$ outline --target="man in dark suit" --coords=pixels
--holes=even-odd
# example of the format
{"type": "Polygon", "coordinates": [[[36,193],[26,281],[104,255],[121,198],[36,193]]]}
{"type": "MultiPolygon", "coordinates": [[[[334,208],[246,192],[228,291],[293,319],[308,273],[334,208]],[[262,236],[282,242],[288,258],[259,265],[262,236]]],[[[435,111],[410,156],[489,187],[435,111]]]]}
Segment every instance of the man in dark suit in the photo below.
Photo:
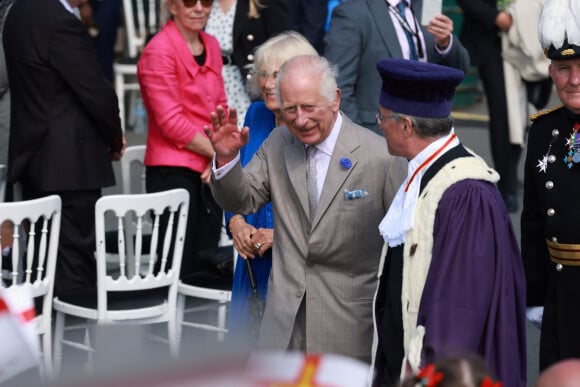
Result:
{"type": "Polygon", "coordinates": [[[324,29],[328,10],[328,0],[288,0],[288,10],[290,25],[290,29],[297,31],[306,37],[319,53],[323,53],[323,40],[325,33],[324,29]]]}
{"type": "Polygon", "coordinates": [[[57,297],[70,290],[94,286],[96,279],[96,269],[94,257],[94,204],[101,194],[101,188],[116,184],[110,159],[119,160],[124,150],[125,143],[120,124],[117,99],[111,86],[105,79],[98,63],[93,45],[85,26],[71,13],[81,0],[20,0],[14,4],[6,20],[3,38],[12,99],[8,170],[8,181],[21,183],[23,199],[30,199],[52,194],[60,194],[62,201],[62,221],[54,292],[57,297]]]}
{"type": "Polygon", "coordinates": [[[406,21],[401,21],[398,7],[399,0],[349,0],[334,8],[329,29],[324,40],[325,44],[324,55],[339,68],[338,85],[342,92],[340,109],[354,122],[382,134],[377,124],[375,116],[379,108],[377,100],[380,90],[381,80],[375,68],[377,61],[386,58],[399,58],[412,59],[409,40],[411,38],[419,60],[455,67],[466,72],[469,66],[468,52],[452,34],[454,24],[447,16],[439,14],[432,19],[428,26],[422,26],[417,17],[421,15],[423,0],[404,0],[403,5],[406,21]],[[406,27],[410,32],[409,38],[406,33],[406,27]]]}
{"type": "Polygon", "coordinates": [[[520,145],[510,143],[510,138],[502,53],[500,32],[509,30],[512,24],[512,17],[505,11],[498,8],[498,0],[457,0],[458,5],[463,9],[464,19],[461,40],[469,52],[472,64],[477,67],[486,97],[489,116],[489,129],[490,145],[495,168],[501,176],[498,186],[509,211],[514,212],[518,210],[519,202],[517,195],[517,166],[521,151],[520,145]]]}

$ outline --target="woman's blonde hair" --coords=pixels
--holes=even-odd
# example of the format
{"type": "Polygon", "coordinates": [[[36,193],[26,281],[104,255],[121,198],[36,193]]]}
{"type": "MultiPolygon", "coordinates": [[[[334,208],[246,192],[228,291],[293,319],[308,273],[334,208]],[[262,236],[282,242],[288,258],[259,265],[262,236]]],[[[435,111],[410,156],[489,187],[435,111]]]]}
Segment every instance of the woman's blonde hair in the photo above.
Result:
{"type": "Polygon", "coordinates": [[[287,60],[293,57],[301,55],[318,55],[317,51],[309,42],[306,38],[296,31],[286,31],[270,38],[257,48],[255,52],[254,73],[248,84],[248,89],[251,96],[256,98],[261,96],[261,91],[259,83],[259,73],[264,70],[266,66],[276,63],[282,64],[287,60]]]}
{"type": "Polygon", "coordinates": [[[250,18],[254,18],[256,19],[260,17],[259,10],[259,9],[265,7],[261,4],[260,0],[249,0],[249,8],[248,17],[250,18]]]}

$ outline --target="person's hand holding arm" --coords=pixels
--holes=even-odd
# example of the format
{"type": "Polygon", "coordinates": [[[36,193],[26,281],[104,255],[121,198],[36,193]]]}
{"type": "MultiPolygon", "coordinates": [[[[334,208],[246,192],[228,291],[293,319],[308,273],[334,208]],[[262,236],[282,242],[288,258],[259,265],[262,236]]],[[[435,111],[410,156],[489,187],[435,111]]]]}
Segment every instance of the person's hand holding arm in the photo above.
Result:
{"type": "Polygon", "coordinates": [[[190,151],[195,153],[212,159],[214,155],[214,152],[211,143],[208,138],[204,136],[199,132],[197,132],[194,137],[184,148],[190,151]]]}
{"type": "Polygon", "coordinates": [[[513,21],[511,16],[508,12],[504,11],[500,11],[497,15],[495,21],[495,23],[500,30],[503,31],[507,31],[511,28],[513,21]]]}
{"type": "Polygon", "coordinates": [[[200,178],[204,183],[209,185],[211,180],[211,161],[214,156],[214,152],[211,143],[208,138],[204,136],[199,132],[197,132],[191,142],[187,144],[184,148],[192,152],[206,157],[210,159],[210,160],[204,170],[201,174],[200,178]]]}
{"type": "Polygon", "coordinates": [[[215,160],[217,169],[229,163],[237,157],[240,149],[247,144],[249,135],[249,128],[245,127],[240,131],[237,127],[237,112],[235,108],[231,108],[228,113],[222,106],[218,106],[215,112],[211,112],[210,116],[212,127],[205,126],[204,130],[212,146],[215,153],[215,160]]]}

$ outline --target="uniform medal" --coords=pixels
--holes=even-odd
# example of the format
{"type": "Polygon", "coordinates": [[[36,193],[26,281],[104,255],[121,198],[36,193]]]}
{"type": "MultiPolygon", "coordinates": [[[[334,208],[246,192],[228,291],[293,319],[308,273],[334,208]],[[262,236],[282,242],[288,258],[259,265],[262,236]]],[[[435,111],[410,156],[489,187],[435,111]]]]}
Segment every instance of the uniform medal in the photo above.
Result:
{"type": "Polygon", "coordinates": [[[571,135],[566,141],[566,146],[568,147],[568,151],[563,161],[570,170],[574,164],[580,163],[580,135],[578,132],[580,127],[580,123],[575,123],[573,129],[574,129],[571,135]]]}

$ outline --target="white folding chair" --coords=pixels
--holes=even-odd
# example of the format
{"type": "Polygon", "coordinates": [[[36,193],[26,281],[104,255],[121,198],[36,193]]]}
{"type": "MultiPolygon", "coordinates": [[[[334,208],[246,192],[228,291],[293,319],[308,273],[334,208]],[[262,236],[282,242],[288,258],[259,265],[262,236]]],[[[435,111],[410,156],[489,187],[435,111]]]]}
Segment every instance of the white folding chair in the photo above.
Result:
{"type": "Polygon", "coordinates": [[[64,345],[87,351],[91,362],[93,350],[87,328],[94,324],[128,324],[147,325],[161,323],[167,323],[167,334],[170,350],[173,356],[177,354],[177,340],[175,325],[177,289],[186,227],[189,202],[189,193],[183,189],[174,189],[157,193],[112,195],[104,196],[97,201],[95,210],[96,228],[97,287],[92,292],[75,294],[65,298],[54,298],[54,310],[56,311],[54,364],[56,372],[60,372],[62,359],[62,349],[64,345]],[[105,230],[106,224],[115,224],[117,232],[118,259],[114,270],[107,263],[105,230]],[[154,220],[150,247],[145,260],[142,242],[142,225],[145,219],[151,216],[154,220]],[[84,342],[76,342],[65,337],[65,330],[74,330],[80,328],[85,329],[84,342]],[[134,256],[129,256],[126,247],[127,231],[125,227],[136,228],[130,234],[136,237],[134,256]],[[88,320],[88,324],[65,326],[65,316],[74,316],[88,320]],[[128,215],[137,217],[136,223],[125,221],[128,215]],[[165,233],[161,235],[162,225],[165,226],[165,233]],[[159,259],[158,267],[154,266],[159,259]]]}
{"type": "Polygon", "coordinates": [[[145,45],[148,38],[158,31],[161,22],[160,17],[159,0],[123,0],[123,8],[126,38],[127,55],[121,58],[113,64],[115,89],[118,98],[122,129],[125,130],[127,119],[125,105],[125,97],[127,92],[131,92],[139,91],[139,85],[136,78],[137,72],[137,63],[139,56],[145,45]]]}
{"type": "MultiPolygon", "coordinates": [[[[8,271],[8,275],[0,282],[0,286],[11,288],[16,287],[26,287],[30,289],[36,304],[35,330],[42,339],[42,367],[41,374],[48,379],[53,377],[52,354],[51,317],[53,308],[52,299],[61,220],[61,199],[57,194],[37,199],[6,203],[0,203],[0,224],[5,221],[11,221],[14,226],[11,262],[3,262],[0,254],[0,266],[5,267],[7,263],[12,267],[8,271]]],[[[3,245],[0,236],[0,251],[3,245]]]]}
{"type": "MultiPolygon", "coordinates": [[[[144,160],[146,145],[137,145],[127,147],[120,161],[122,185],[122,194],[131,194],[146,193],[145,183],[146,175],[146,169],[144,164],[144,160]],[[138,175],[136,179],[135,180],[135,171],[138,175]],[[137,184],[133,183],[137,180],[137,184]]],[[[143,219],[142,226],[145,244],[148,245],[152,231],[152,224],[150,219],[143,219]]],[[[126,241],[127,247],[127,253],[130,257],[134,255],[134,235],[127,235],[126,241]]],[[[116,245],[112,246],[112,251],[108,251],[109,255],[113,254],[115,256],[111,259],[116,259],[117,249],[116,245]]],[[[125,229],[128,234],[137,228],[126,226],[125,229]]],[[[130,215],[127,215],[126,221],[130,221],[130,215]]],[[[136,218],[131,221],[135,224],[136,218]]],[[[107,232],[112,234],[112,231],[107,232]]]]}
{"type": "MultiPolygon", "coordinates": [[[[182,278],[179,282],[178,288],[177,309],[177,335],[178,345],[181,344],[183,326],[194,328],[217,333],[217,340],[222,342],[227,332],[227,314],[232,292],[232,279],[222,277],[214,273],[204,271],[190,274],[182,278]],[[193,304],[193,306],[187,306],[188,302],[193,304]],[[212,313],[216,316],[212,320],[212,313]],[[195,318],[204,316],[198,320],[195,318]]],[[[223,230],[219,245],[223,247],[231,246],[234,263],[237,253],[231,240],[223,230]]]]}
{"type": "Polygon", "coordinates": [[[124,154],[120,161],[122,182],[122,192],[125,194],[144,193],[146,192],[145,185],[145,173],[144,158],[146,149],[146,145],[135,145],[126,147],[124,154]],[[134,168],[137,168],[139,172],[139,187],[136,191],[132,186],[134,168]]]}

